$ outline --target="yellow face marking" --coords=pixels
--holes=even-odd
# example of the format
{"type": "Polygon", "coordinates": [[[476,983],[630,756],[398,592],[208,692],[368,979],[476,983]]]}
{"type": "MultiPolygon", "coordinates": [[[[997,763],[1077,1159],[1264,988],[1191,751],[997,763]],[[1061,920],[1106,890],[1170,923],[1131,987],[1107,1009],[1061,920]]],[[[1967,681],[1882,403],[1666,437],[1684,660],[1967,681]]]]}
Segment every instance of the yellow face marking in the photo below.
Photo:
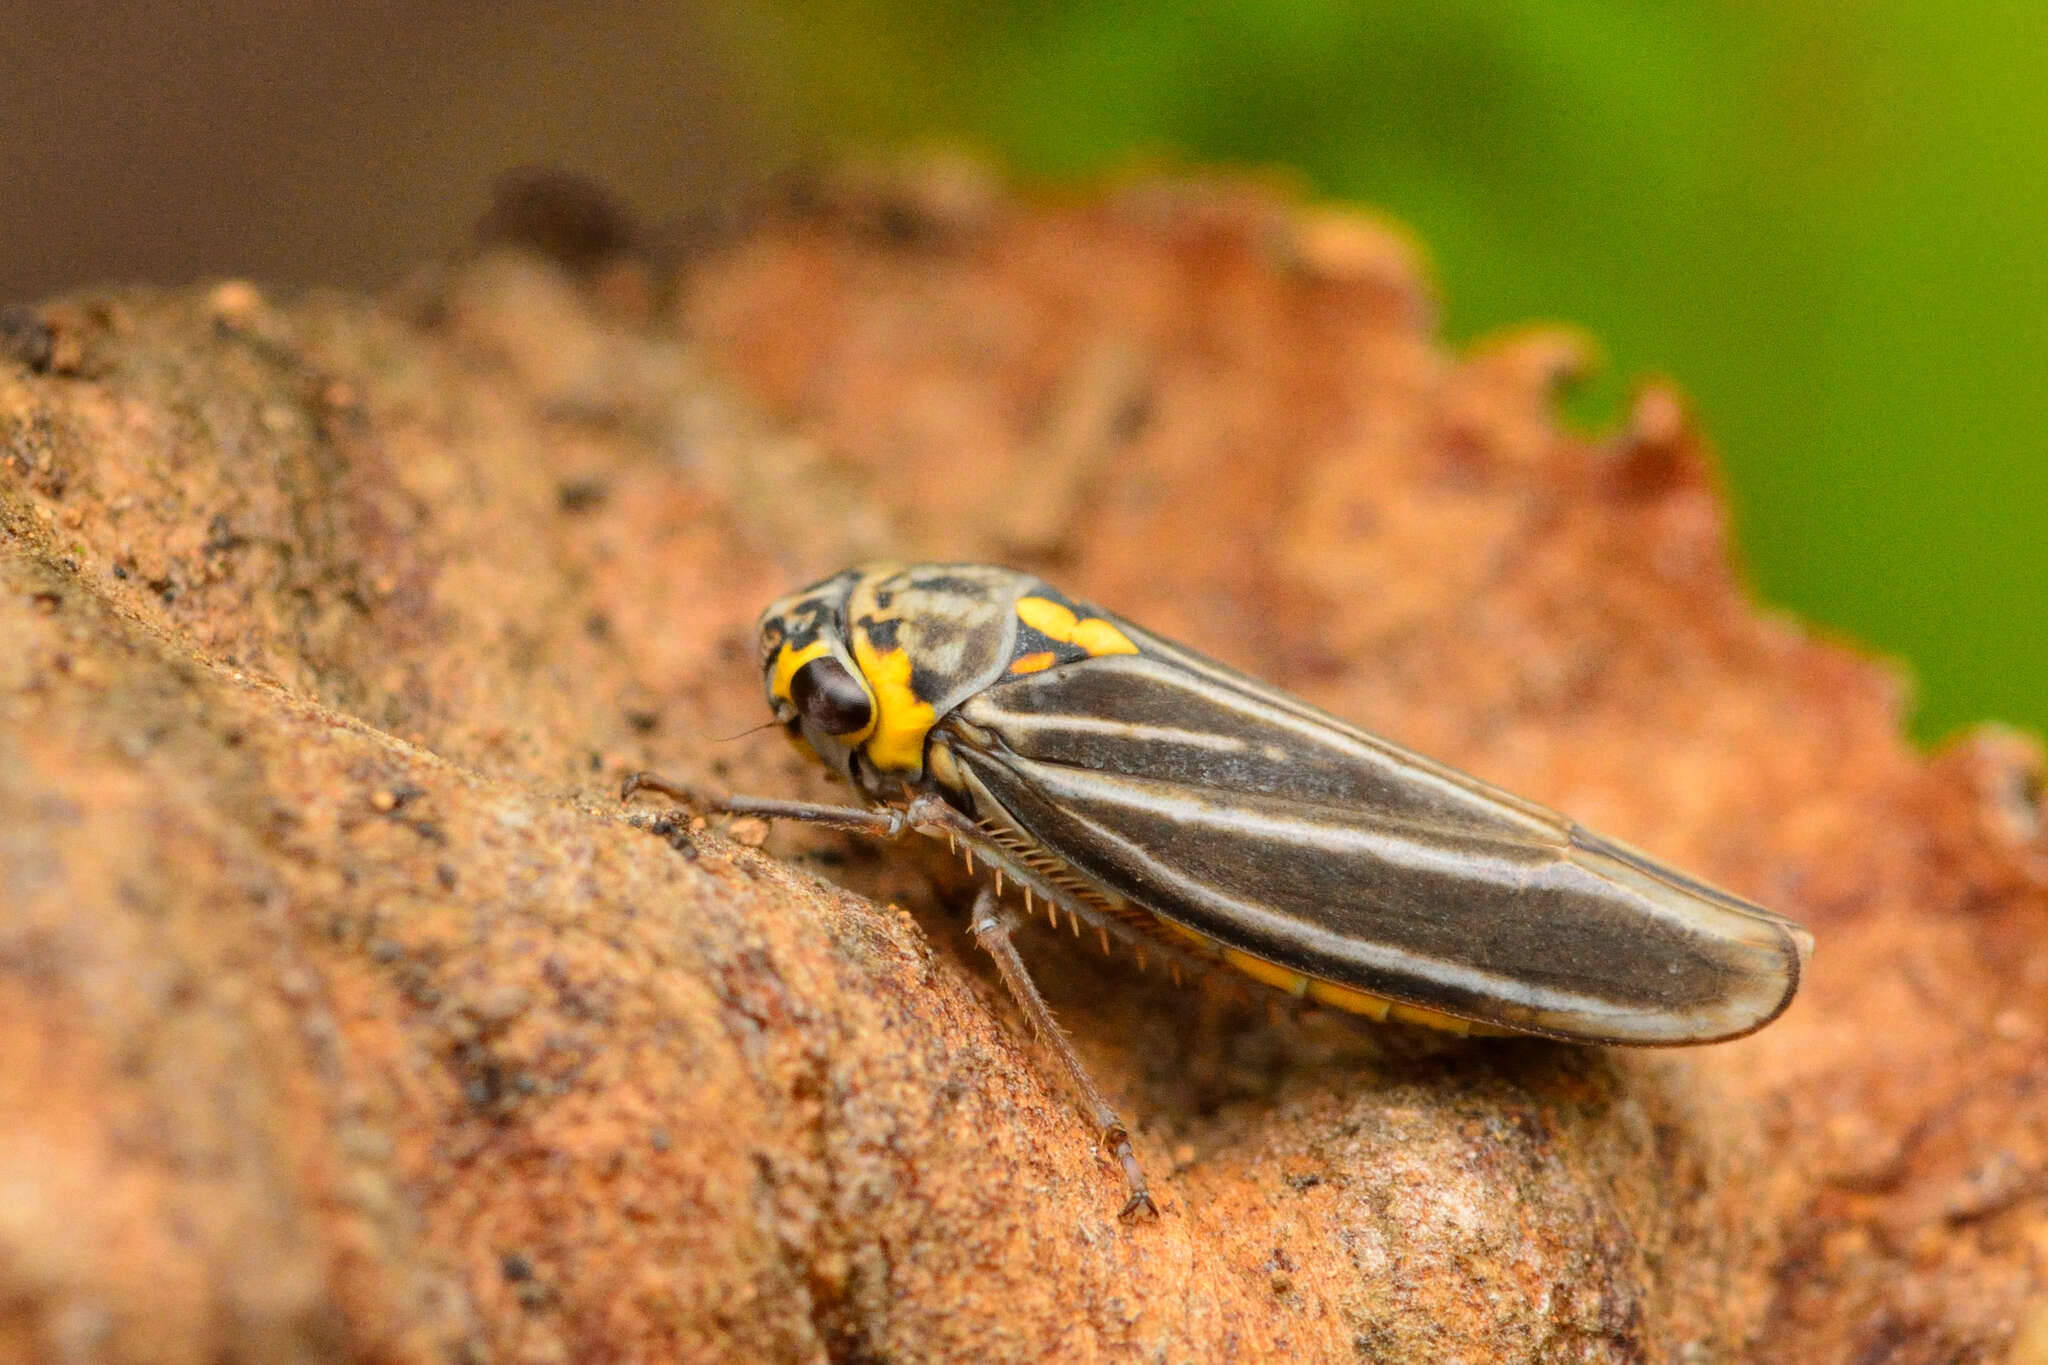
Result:
{"type": "Polygon", "coordinates": [[[937,716],[932,706],[917,696],[911,685],[912,664],[908,654],[900,648],[877,652],[865,631],[855,630],[851,639],[855,661],[875,699],[875,717],[864,749],[868,759],[879,771],[916,773],[922,770],[924,741],[937,716]]]}
{"type": "Polygon", "coordinates": [[[1300,998],[1306,993],[1311,983],[1309,978],[1258,957],[1233,949],[1224,949],[1223,960],[1237,970],[1265,984],[1300,998]]]}
{"type": "Polygon", "coordinates": [[[1050,651],[1039,651],[1021,656],[1011,664],[1009,671],[1014,674],[1029,674],[1044,670],[1056,662],[1057,655],[1050,651]]]}
{"type": "Polygon", "coordinates": [[[1136,647],[1114,624],[1099,618],[1078,618],[1074,612],[1062,604],[1043,597],[1031,596],[1019,599],[1016,605],[1017,615],[1024,623],[1056,641],[1075,645],[1093,656],[1139,653],[1136,647]]]}
{"type": "Polygon", "coordinates": [[[795,673],[807,662],[830,653],[829,645],[824,640],[815,640],[810,644],[797,649],[785,644],[778,651],[772,673],[771,694],[777,701],[791,701],[791,682],[795,673]]]}

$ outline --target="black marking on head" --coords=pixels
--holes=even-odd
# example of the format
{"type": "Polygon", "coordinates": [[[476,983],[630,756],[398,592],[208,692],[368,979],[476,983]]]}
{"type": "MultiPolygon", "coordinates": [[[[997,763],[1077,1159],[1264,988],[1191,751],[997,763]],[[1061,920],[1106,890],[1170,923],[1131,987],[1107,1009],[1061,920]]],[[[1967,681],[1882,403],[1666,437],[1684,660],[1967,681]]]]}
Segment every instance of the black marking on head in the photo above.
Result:
{"type": "Polygon", "coordinates": [[[791,608],[782,623],[787,633],[787,643],[800,648],[808,645],[818,638],[836,617],[836,613],[824,603],[812,600],[802,602],[791,608]]]}
{"type": "Polygon", "coordinates": [[[909,686],[913,694],[921,701],[935,705],[945,690],[945,680],[913,660],[909,678],[909,686]]]}
{"type": "Polygon", "coordinates": [[[909,577],[909,585],[914,590],[935,594],[953,594],[976,600],[989,600],[991,596],[991,584],[977,578],[942,572],[926,574],[914,574],[909,577]]]}
{"type": "Polygon", "coordinates": [[[899,634],[902,623],[898,618],[880,618],[872,616],[863,616],[858,623],[858,628],[866,635],[875,651],[885,653],[899,648],[899,634]]]}

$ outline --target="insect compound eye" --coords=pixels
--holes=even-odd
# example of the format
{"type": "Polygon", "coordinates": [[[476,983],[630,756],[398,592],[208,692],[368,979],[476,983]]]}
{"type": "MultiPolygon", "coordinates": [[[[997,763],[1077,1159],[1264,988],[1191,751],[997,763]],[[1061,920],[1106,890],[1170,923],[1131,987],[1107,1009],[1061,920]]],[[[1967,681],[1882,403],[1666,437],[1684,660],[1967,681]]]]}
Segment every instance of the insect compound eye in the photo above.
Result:
{"type": "Polygon", "coordinates": [[[804,720],[820,732],[835,736],[852,734],[866,728],[872,716],[872,704],[864,687],[842,663],[832,657],[821,657],[809,661],[797,670],[790,683],[791,700],[804,720]]]}

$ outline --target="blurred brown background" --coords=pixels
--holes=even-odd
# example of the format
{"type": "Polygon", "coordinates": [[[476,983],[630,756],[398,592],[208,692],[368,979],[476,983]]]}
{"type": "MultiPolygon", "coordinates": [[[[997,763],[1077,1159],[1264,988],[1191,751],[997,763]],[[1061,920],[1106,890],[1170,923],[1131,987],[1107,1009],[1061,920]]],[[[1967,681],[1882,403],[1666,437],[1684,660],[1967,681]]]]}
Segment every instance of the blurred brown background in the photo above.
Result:
{"type": "Polygon", "coordinates": [[[760,172],[788,150],[771,101],[747,100],[721,17],[699,3],[578,7],[371,0],[352,5],[228,4],[211,7],[33,4],[7,17],[0,43],[0,300],[26,300],[93,283],[173,283],[232,273],[272,282],[379,286],[420,261],[463,245],[495,179],[510,166],[561,165],[593,175],[654,220],[677,214],[760,172]]]}

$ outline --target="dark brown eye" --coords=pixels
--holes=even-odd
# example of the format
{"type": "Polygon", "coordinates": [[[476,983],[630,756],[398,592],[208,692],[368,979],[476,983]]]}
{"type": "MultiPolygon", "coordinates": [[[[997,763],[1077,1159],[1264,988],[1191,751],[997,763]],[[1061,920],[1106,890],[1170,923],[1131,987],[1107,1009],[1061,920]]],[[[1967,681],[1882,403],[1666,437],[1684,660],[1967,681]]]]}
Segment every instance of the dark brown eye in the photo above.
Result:
{"type": "Polygon", "coordinates": [[[791,699],[805,721],[823,733],[835,736],[852,734],[866,728],[872,716],[872,707],[865,689],[843,664],[831,657],[820,657],[807,662],[795,673],[790,684],[791,699]]]}

